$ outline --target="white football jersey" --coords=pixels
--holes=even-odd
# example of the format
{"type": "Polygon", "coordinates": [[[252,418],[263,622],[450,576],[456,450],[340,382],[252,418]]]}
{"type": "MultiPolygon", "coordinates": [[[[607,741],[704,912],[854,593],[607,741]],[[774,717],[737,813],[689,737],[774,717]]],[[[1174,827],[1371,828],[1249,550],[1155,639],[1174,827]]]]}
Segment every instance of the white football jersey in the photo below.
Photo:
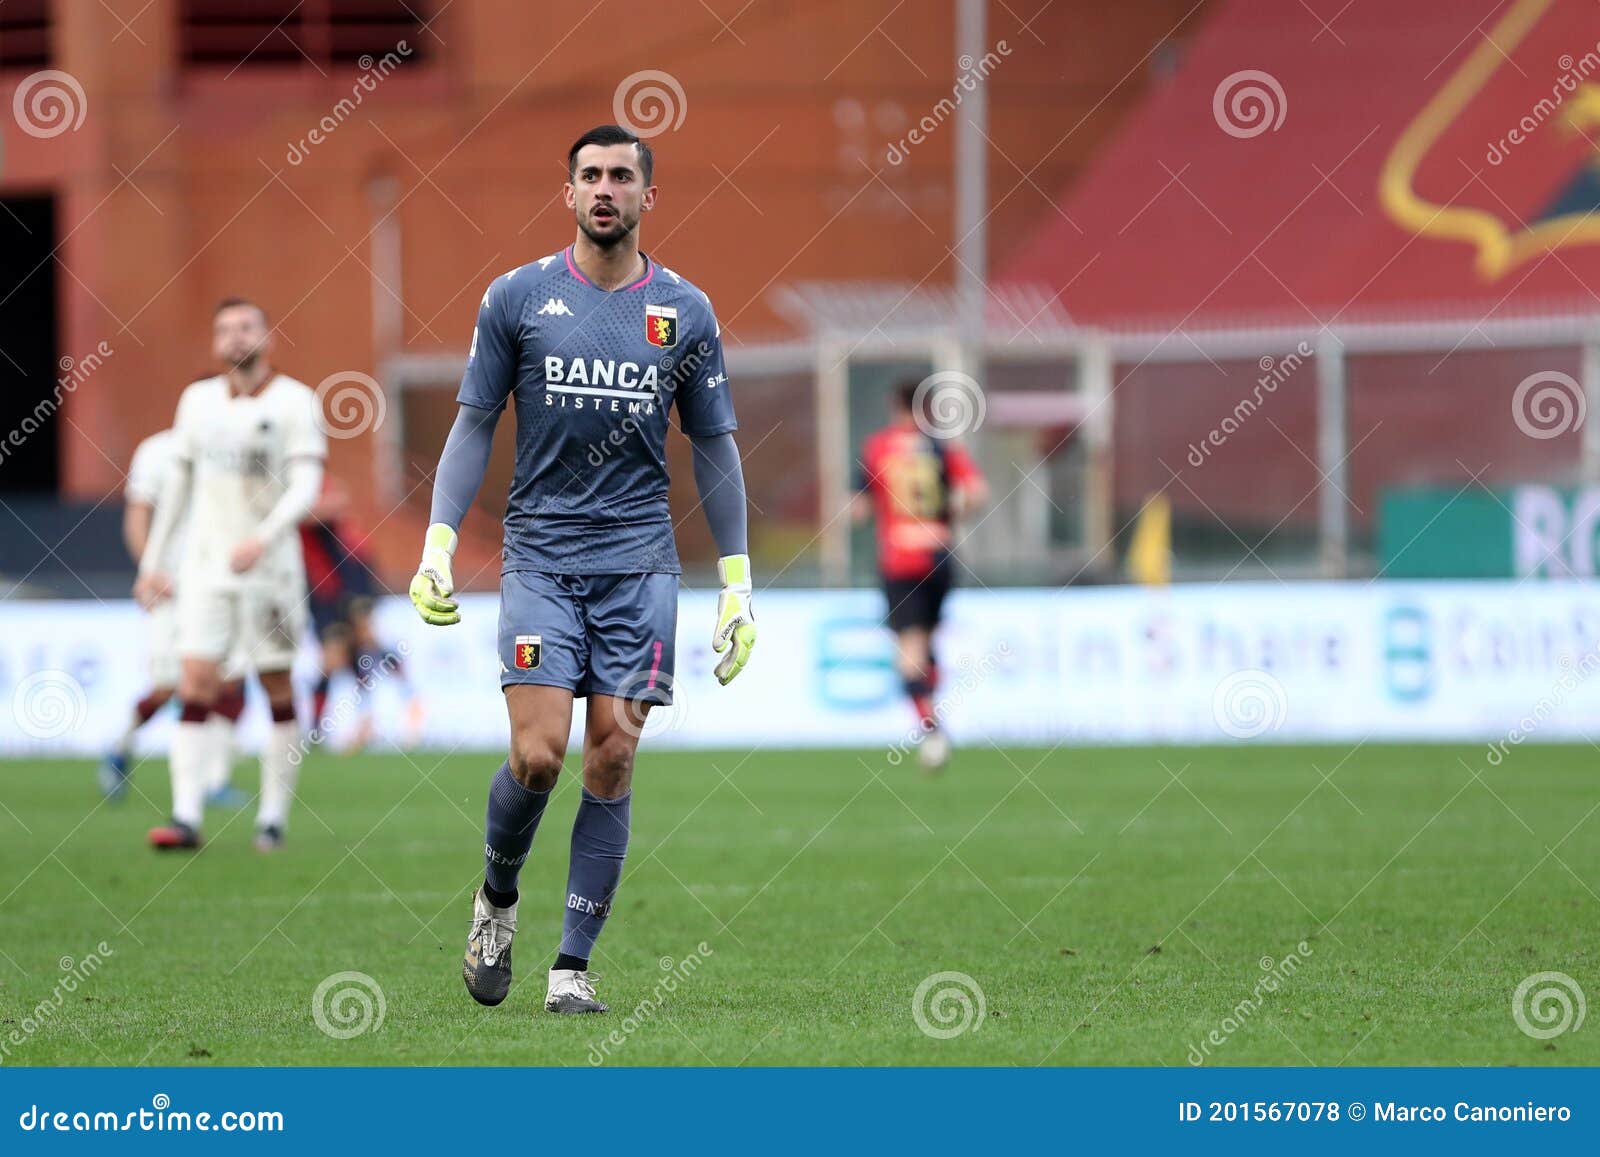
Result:
{"type": "MultiPolygon", "coordinates": [[[[176,466],[173,430],[158,431],[138,444],[130,464],[124,490],[124,501],[158,506],[164,489],[176,466]]],[[[181,559],[189,516],[186,509],[174,524],[164,552],[165,557],[155,563],[159,569],[171,574],[177,561],[181,559]]]]}
{"type": "Polygon", "coordinates": [[[183,581],[229,586],[245,582],[304,581],[299,535],[292,528],[270,545],[261,562],[244,576],[233,575],[228,560],[233,548],[251,533],[286,491],[288,460],[300,457],[326,458],[328,441],[318,419],[316,398],[308,385],[278,373],[252,395],[234,395],[225,377],[219,376],[192,383],[180,398],[173,430],[174,458],[192,464],[188,535],[181,569],[183,581]]]}

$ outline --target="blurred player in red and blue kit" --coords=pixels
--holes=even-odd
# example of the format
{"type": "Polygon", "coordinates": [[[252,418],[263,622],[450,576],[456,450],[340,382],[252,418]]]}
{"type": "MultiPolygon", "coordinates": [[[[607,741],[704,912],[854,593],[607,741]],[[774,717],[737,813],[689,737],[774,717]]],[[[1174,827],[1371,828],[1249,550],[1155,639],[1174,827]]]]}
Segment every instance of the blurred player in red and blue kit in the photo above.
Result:
{"type": "Polygon", "coordinates": [[[354,705],[359,713],[351,732],[341,737],[344,751],[360,750],[372,736],[373,720],[366,694],[381,680],[392,676],[408,699],[405,730],[400,739],[401,746],[411,746],[420,738],[423,705],[406,676],[401,654],[377,638],[372,619],[377,590],[371,567],[363,553],[365,536],[349,517],[350,492],[340,479],[329,477],[309,516],[299,527],[308,581],[308,604],[321,651],[319,676],[312,690],[313,738],[323,740],[328,722],[344,723],[345,706],[354,705]],[[349,672],[358,686],[353,698],[330,713],[328,703],[333,681],[342,672],[349,672]]]}
{"type": "Polygon", "coordinates": [[[941,620],[943,602],[953,583],[953,524],[980,508],[987,500],[987,485],[980,470],[966,449],[929,422],[918,422],[919,381],[909,379],[895,387],[890,424],[867,437],[860,455],[852,513],[857,522],[875,518],[879,569],[888,604],[887,623],[897,638],[896,666],[921,728],[918,760],[931,771],[943,767],[951,747],[939,720],[934,698],[938,684],[938,670],[931,639],[941,620]]]}

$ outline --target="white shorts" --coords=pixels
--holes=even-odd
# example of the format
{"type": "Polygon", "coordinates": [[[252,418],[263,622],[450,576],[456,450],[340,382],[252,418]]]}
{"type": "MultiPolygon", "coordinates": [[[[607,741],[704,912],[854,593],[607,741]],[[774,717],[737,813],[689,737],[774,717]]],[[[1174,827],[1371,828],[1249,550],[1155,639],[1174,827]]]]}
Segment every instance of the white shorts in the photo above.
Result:
{"type": "Polygon", "coordinates": [[[148,668],[151,688],[174,688],[178,685],[180,669],[178,654],[177,624],[178,616],[175,599],[167,598],[155,605],[146,615],[148,668]]]}
{"type": "Polygon", "coordinates": [[[291,669],[309,618],[305,600],[296,584],[270,588],[257,584],[223,587],[190,584],[181,588],[177,597],[177,649],[179,656],[206,659],[227,665],[226,677],[239,678],[246,671],[278,672],[291,669]]]}

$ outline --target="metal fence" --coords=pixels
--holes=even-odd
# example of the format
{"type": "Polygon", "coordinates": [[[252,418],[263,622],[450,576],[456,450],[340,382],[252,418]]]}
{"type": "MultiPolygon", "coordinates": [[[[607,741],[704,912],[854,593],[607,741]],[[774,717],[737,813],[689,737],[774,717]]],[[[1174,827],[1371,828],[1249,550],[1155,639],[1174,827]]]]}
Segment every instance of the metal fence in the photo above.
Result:
{"type": "MultiPolygon", "coordinates": [[[[810,333],[800,341],[729,348],[728,365],[736,385],[752,517],[752,545],[772,581],[784,585],[853,585],[872,580],[869,530],[851,526],[848,509],[857,453],[868,432],[885,422],[892,388],[902,380],[954,374],[975,383],[979,400],[961,435],[989,478],[993,502],[959,534],[963,568],[985,586],[1117,581],[1124,549],[1141,512],[1157,496],[1169,502],[1177,579],[1350,577],[1379,573],[1375,547],[1379,497],[1388,486],[1429,485],[1460,488],[1529,481],[1600,480],[1600,428],[1582,419],[1600,400],[1600,319],[1575,317],[1422,321],[1161,331],[1095,331],[1031,311],[1035,298],[991,302],[983,326],[957,325],[959,303],[888,286],[850,299],[813,290],[804,299],[810,333]]],[[[431,464],[448,424],[459,356],[394,358],[383,370],[394,408],[381,472],[393,487],[411,462],[431,464]]],[[[692,573],[714,557],[690,489],[679,486],[674,497],[685,561],[692,573]]],[[[500,449],[483,492],[492,512],[510,472],[509,452],[500,449]]],[[[687,448],[674,446],[674,476],[688,477],[687,448]]]]}

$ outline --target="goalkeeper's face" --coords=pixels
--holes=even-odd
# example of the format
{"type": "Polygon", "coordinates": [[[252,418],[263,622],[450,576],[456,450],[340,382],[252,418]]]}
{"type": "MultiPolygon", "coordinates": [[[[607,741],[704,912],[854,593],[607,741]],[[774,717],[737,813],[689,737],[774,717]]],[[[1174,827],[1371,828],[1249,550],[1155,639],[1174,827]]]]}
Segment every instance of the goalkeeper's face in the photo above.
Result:
{"type": "Polygon", "coordinates": [[[213,324],[213,356],[228,369],[249,370],[271,350],[271,334],[263,312],[255,306],[241,304],[224,309],[216,314],[213,324]]]}
{"type": "Polygon", "coordinates": [[[586,145],[576,156],[571,180],[565,186],[566,205],[574,211],[578,226],[591,241],[603,248],[609,248],[635,233],[642,215],[654,206],[656,186],[646,184],[640,167],[637,149],[633,144],[586,145]]]}

